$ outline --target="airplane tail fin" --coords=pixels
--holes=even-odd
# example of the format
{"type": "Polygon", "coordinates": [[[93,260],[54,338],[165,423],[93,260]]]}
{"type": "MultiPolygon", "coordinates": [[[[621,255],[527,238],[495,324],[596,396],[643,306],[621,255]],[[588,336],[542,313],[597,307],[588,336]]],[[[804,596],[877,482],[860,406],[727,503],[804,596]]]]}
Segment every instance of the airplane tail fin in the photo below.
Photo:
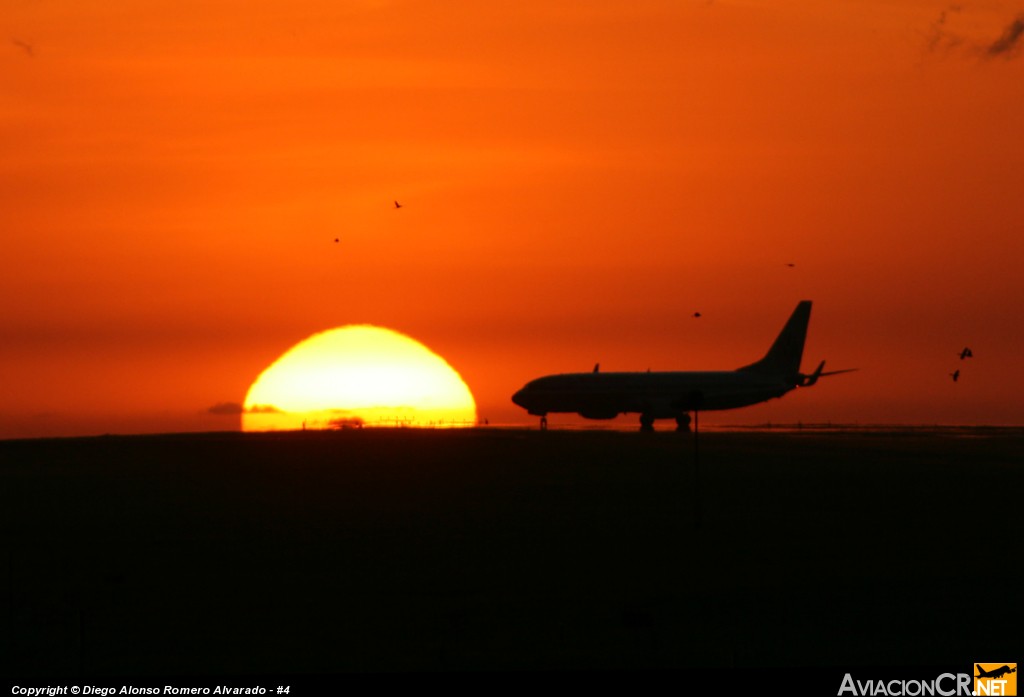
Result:
{"type": "Polygon", "coordinates": [[[762,359],[738,370],[785,376],[794,380],[798,379],[801,361],[812,304],[808,299],[799,303],[771,347],[762,359]]]}

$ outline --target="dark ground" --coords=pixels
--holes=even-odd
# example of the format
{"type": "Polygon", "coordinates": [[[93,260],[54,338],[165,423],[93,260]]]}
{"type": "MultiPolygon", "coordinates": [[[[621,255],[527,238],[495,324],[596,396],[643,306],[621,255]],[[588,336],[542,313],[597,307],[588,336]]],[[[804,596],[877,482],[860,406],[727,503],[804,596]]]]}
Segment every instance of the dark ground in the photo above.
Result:
{"type": "Polygon", "coordinates": [[[309,674],[394,671],[676,669],[967,664],[972,661],[1018,660],[1024,623],[1020,588],[1024,432],[986,429],[954,432],[701,433],[701,523],[695,530],[693,435],[595,432],[365,430],[331,433],[173,435],[0,442],[0,671],[9,675],[92,676],[309,674]]]}

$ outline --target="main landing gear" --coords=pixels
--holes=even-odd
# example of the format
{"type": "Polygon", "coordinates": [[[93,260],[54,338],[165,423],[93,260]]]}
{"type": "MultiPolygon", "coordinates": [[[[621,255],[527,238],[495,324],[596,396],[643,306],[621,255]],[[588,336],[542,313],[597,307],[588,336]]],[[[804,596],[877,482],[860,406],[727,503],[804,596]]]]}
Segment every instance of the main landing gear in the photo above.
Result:
{"type": "Polygon", "coordinates": [[[650,415],[646,414],[641,414],[640,421],[640,428],[641,432],[654,432],[654,417],[650,415]]]}
{"type": "Polygon", "coordinates": [[[688,413],[684,413],[676,417],[677,429],[675,429],[679,432],[690,432],[691,417],[688,413]]]}
{"type": "Polygon", "coordinates": [[[541,416],[539,424],[540,431],[546,431],[548,428],[548,424],[546,416],[541,416]]]}

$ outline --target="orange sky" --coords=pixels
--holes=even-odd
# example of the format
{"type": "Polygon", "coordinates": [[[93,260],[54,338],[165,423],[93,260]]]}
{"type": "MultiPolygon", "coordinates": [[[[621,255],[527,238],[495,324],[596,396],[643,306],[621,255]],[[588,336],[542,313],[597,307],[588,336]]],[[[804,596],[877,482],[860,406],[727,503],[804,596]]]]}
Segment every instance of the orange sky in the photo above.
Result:
{"type": "Polygon", "coordinates": [[[472,389],[482,415],[494,422],[532,422],[509,398],[524,382],[543,373],[587,370],[598,360],[606,370],[729,369],[760,357],[800,298],[815,300],[803,367],[861,368],[765,405],[707,416],[710,424],[817,421],[876,423],[1023,424],[1021,181],[1024,164],[1024,59],[1018,45],[1024,2],[949,3],[924,1],[504,2],[180,2],[5,0],[0,33],[0,437],[236,428],[238,419],[207,413],[216,402],[240,402],[258,373],[296,342],[316,332],[350,323],[372,323],[407,333],[447,359],[472,389]],[[962,365],[955,354],[966,344],[976,356],[962,365]]]}

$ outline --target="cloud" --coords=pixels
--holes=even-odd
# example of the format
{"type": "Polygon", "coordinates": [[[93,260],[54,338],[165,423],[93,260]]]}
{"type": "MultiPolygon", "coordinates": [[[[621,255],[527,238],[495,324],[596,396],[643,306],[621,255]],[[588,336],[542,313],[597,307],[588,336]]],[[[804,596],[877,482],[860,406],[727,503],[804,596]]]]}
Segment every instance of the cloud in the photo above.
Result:
{"type": "Polygon", "coordinates": [[[1004,56],[1008,57],[1014,54],[1019,46],[1022,35],[1024,35],[1024,15],[1019,15],[1006,27],[1001,35],[997,40],[987,47],[986,52],[988,56],[1004,56]]]}
{"type": "Polygon", "coordinates": [[[255,405],[244,411],[244,413],[259,414],[286,413],[272,405],[255,405]]]}
{"type": "Polygon", "coordinates": [[[242,405],[234,402],[222,402],[210,407],[207,411],[212,414],[221,415],[236,415],[241,414],[245,411],[242,405]]]}
{"type": "Polygon", "coordinates": [[[927,50],[932,53],[945,52],[961,49],[965,54],[989,58],[1002,57],[1009,58],[1017,54],[1024,36],[1024,14],[1018,15],[1003,31],[995,41],[988,43],[975,39],[969,38],[950,29],[952,13],[959,13],[963,10],[961,5],[951,5],[942,11],[929,28],[927,40],[927,50]]]}
{"type": "Polygon", "coordinates": [[[208,413],[219,415],[240,415],[245,413],[256,414],[285,413],[272,405],[254,405],[248,409],[244,408],[241,404],[233,402],[221,402],[207,409],[208,413]]]}
{"type": "Polygon", "coordinates": [[[934,52],[952,49],[960,45],[964,42],[963,38],[949,31],[947,27],[948,18],[951,13],[959,13],[962,9],[960,5],[951,5],[942,11],[936,21],[931,25],[927,45],[928,50],[934,52]]]}

